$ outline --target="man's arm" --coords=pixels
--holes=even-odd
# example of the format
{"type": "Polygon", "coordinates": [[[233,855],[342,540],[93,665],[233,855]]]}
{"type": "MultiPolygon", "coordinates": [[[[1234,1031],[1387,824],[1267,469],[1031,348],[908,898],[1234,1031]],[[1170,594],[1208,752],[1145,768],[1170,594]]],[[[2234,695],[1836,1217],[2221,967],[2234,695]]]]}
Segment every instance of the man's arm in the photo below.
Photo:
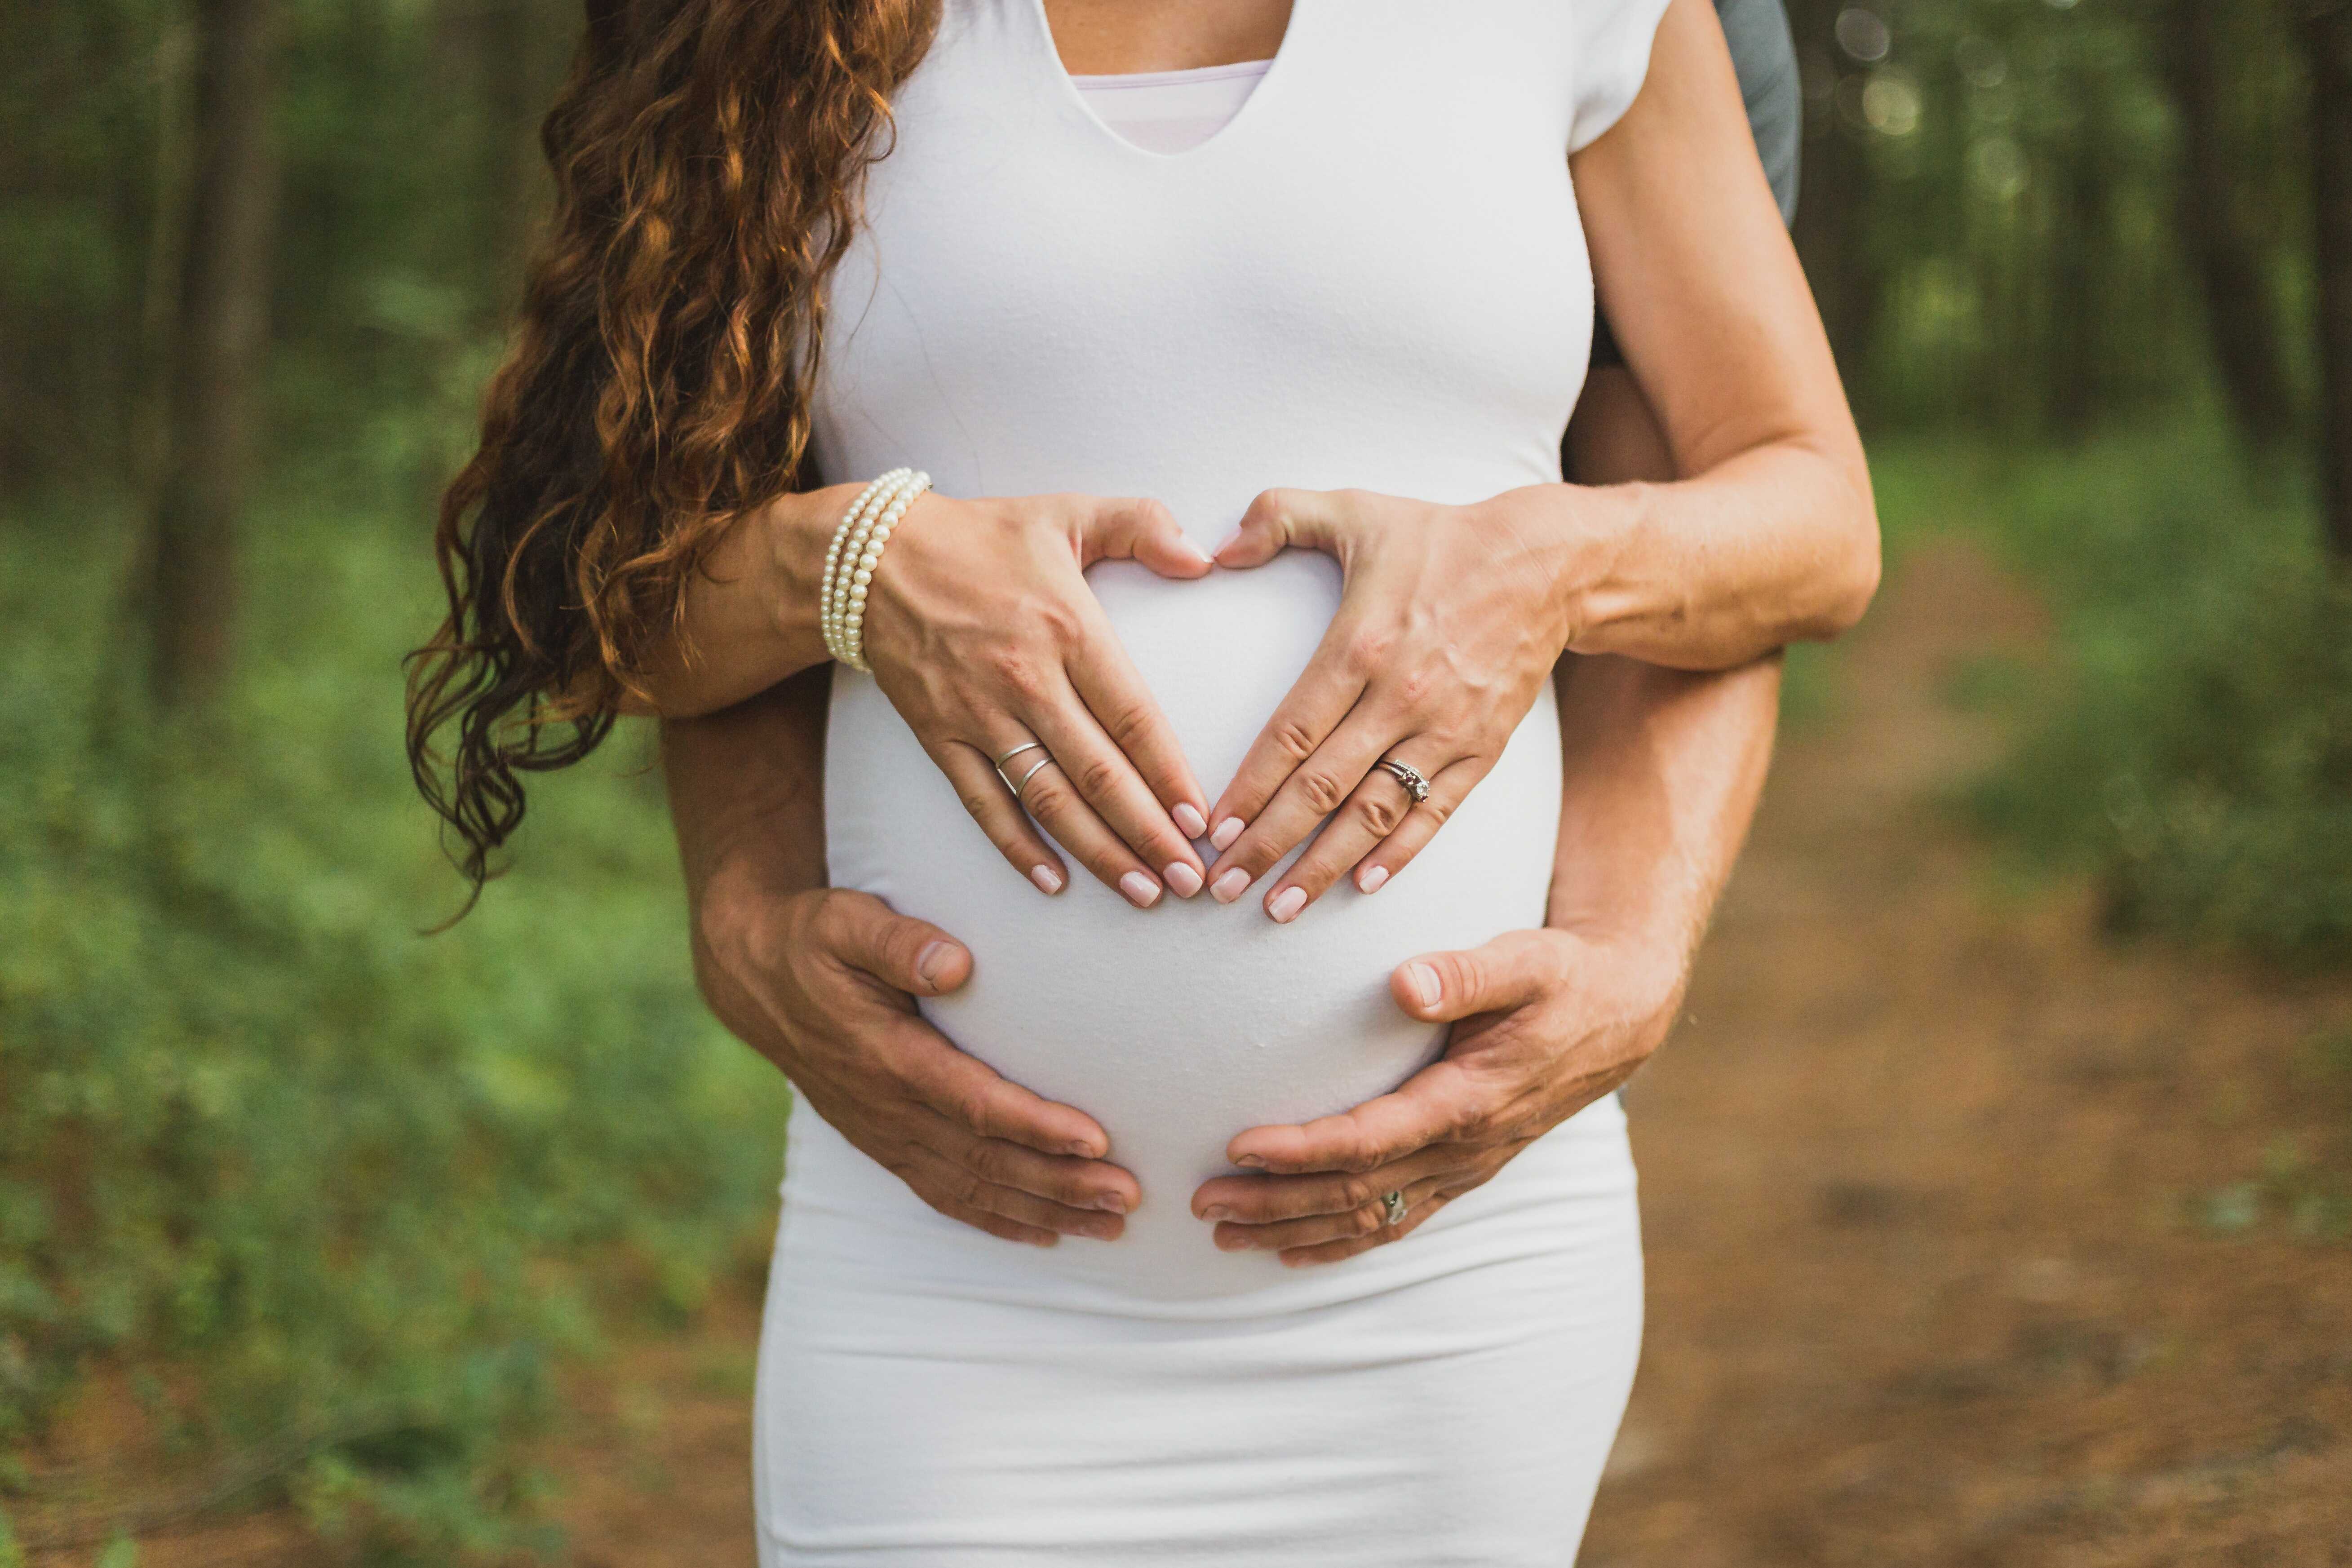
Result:
{"type": "Polygon", "coordinates": [[[820,668],[709,718],[664,722],[663,760],[689,899],[697,982],[721,1023],[784,1071],[814,1111],[941,1213],[1005,1238],[1049,1246],[1063,1233],[1112,1239],[1141,1194],[1131,1174],[1104,1160],[1108,1138],[1092,1118],[1010,1083],[933,1030],[917,1013],[914,996],[954,991],[971,973],[971,954],[949,935],[866,894],[826,889],[824,852],[823,754],[829,669],[820,668]]]}

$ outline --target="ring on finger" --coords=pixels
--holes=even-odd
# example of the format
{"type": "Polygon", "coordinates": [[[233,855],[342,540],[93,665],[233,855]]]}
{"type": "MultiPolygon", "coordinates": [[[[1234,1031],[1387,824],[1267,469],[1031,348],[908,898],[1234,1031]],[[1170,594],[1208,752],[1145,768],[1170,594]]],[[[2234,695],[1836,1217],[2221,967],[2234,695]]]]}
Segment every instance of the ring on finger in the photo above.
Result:
{"type": "Polygon", "coordinates": [[[1383,757],[1376,763],[1377,767],[1393,776],[1412,797],[1415,805],[1424,804],[1432,792],[1429,780],[1412,765],[1391,757],[1383,757]]]}
{"type": "Polygon", "coordinates": [[[1391,1227],[1401,1225],[1408,1214],[1408,1205],[1402,1191],[1397,1190],[1384,1194],[1381,1199],[1383,1224],[1391,1227]]]}
{"type": "MultiPolygon", "coordinates": [[[[1039,772],[1055,763],[1052,755],[1046,755],[1029,767],[1016,782],[1006,776],[1006,783],[1016,799],[1022,801],[1026,784],[1039,772]]],[[[1005,777],[1000,768],[1000,777],[1005,777]]]]}

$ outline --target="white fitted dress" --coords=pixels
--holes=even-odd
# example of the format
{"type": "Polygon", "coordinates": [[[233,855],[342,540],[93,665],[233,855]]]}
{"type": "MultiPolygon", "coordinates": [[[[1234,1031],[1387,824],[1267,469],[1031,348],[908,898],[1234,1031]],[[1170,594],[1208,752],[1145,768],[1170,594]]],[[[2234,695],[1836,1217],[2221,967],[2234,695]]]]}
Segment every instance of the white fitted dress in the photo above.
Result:
{"type": "MultiPolygon", "coordinates": [[[[971,984],[924,1010],[949,1037],[1016,1081],[1095,1115],[1146,1194],[1118,1243],[1008,1244],[940,1216],[802,1105],[794,1112],[761,1358],[755,1434],[761,1563],[931,1568],[1511,1566],[1570,1563],[1634,1372],[1643,1299],[1634,1178],[1618,1101],[1604,1098],[1397,1244],[1318,1268],[1217,1250],[1188,1201],[1239,1130],[1335,1112],[1394,1087],[1439,1051],[1443,1035],[1393,1007],[1386,976],[1404,958],[1542,923],[1560,801],[1559,721],[1548,688],[1489,776],[1419,858],[1374,898],[1341,884],[1290,925],[1202,897],[1138,910],[1081,874],[1049,900],[1001,860],[870,678],[836,668],[824,767],[830,877],[954,931],[976,957],[971,984]]],[[[828,483],[911,463],[960,496],[1073,491],[1159,497],[1205,548],[1269,485],[1361,489],[1453,503],[1559,478],[1558,447],[1585,368],[1593,291],[1566,155],[1609,127],[1639,89],[1663,0],[1297,0],[1279,54],[1231,121],[1186,152],[1155,153],[1115,135],[1061,68],[1039,0],[948,0],[937,42],[898,98],[896,146],[874,169],[865,227],[837,276],[815,440],[828,483]]],[[[1336,565],[1295,551],[1261,568],[1180,584],[1108,563],[1089,578],[1208,790],[1219,790],[1315,647],[1339,600],[1336,565]]]]}

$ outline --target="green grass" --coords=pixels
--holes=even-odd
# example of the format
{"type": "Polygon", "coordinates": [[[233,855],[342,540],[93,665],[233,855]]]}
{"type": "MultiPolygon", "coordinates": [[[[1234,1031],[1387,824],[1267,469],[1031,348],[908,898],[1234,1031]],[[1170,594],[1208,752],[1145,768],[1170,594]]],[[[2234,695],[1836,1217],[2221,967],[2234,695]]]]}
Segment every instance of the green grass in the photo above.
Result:
{"type": "MultiPolygon", "coordinates": [[[[781,1079],[709,1021],[692,991],[674,858],[644,735],[625,732],[592,764],[537,784],[515,871],[449,934],[423,937],[460,899],[401,754],[399,657],[433,617],[424,523],[328,469],[282,478],[250,522],[243,674],[215,720],[175,728],[146,712],[115,603],[129,529],[119,507],[53,503],[0,519],[0,1455],[24,1450],[94,1376],[137,1392],[173,1472],[211,1472],[294,1437],[300,1461],[247,1495],[289,1495],[375,1560],[444,1563],[550,1546],[519,1438],[559,1414],[550,1372],[619,1311],[690,1312],[772,1205],[787,1098],[781,1079]]],[[[0,1465],[0,1503],[29,1546],[47,1514],[39,1487],[0,1465]]]]}

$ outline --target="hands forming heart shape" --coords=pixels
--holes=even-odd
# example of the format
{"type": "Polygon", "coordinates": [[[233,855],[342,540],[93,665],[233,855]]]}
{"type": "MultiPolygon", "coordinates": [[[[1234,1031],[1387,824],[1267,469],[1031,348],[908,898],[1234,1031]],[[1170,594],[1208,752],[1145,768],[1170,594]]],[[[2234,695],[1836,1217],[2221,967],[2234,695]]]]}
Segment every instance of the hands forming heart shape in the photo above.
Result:
{"type": "Polygon", "coordinates": [[[1407,866],[1494,765],[1573,636],[1562,582],[1575,572],[1576,531],[1514,491],[1472,506],[1447,506],[1364,492],[1276,489],[1259,494],[1213,556],[1199,551],[1159,501],[1068,494],[973,500],[926,494],[911,510],[866,606],[866,654],[883,689],[984,832],[1015,868],[1050,895],[1066,878],[1048,835],[1106,885],[1146,908],[1167,889],[1234,902],[1323,824],[1313,844],[1263,896],[1266,914],[1287,922],[1347,874],[1369,895],[1407,866]],[[1213,805],[1082,574],[1098,560],[1129,559],[1173,580],[1261,565],[1289,546],[1325,552],[1343,569],[1342,601],[1314,655],[1213,805]]]}

